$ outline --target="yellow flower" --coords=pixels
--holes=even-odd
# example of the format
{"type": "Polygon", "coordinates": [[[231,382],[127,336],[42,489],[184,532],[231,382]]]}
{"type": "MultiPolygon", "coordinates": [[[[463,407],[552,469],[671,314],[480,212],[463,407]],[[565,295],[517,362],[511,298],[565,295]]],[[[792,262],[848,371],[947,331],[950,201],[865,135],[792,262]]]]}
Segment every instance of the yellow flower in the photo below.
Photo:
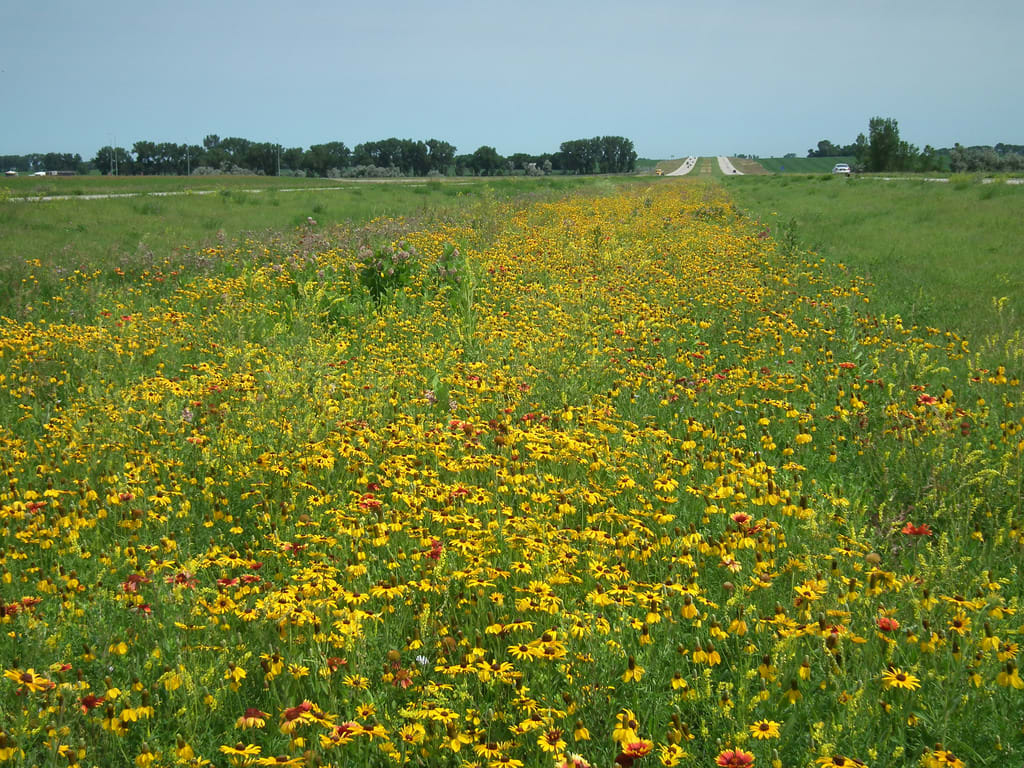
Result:
{"type": "Polygon", "coordinates": [[[773,721],[763,719],[748,726],[751,735],[754,739],[763,740],[773,738],[778,738],[780,735],[780,723],[773,721]]]}
{"type": "Polygon", "coordinates": [[[231,757],[253,757],[257,756],[262,752],[259,746],[251,744],[245,745],[240,742],[233,746],[224,745],[219,748],[219,751],[231,757]]]}
{"type": "Polygon", "coordinates": [[[920,680],[915,676],[900,669],[893,667],[889,667],[882,675],[882,681],[883,685],[886,689],[899,688],[909,690],[915,690],[920,688],[920,680]]]}
{"type": "Polygon", "coordinates": [[[634,713],[631,710],[627,709],[616,715],[617,721],[612,734],[613,740],[621,744],[637,739],[636,732],[639,727],[639,723],[634,713]]]}
{"type": "Polygon", "coordinates": [[[997,675],[997,682],[1000,686],[1007,687],[1012,687],[1016,689],[1024,689],[1024,680],[1020,677],[1016,664],[1012,661],[1007,661],[1005,669],[997,675]]]}
{"type": "Polygon", "coordinates": [[[472,737],[452,726],[448,726],[446,738],[442,742],[442,746],[454,752],[459,752],[464,744],[468,744],[472,742],[472,737]]]}
{"type": "Polygon", "coordinates": [[[816,762],[826,768],[866,768],[865,764],[861,761],[843,756],[839,755],[818,758],[816,762]]]}
{"type": "Polygon", "coordinates": [[[622,678],[624,682],[638,682],[645,673],[645,669],[637,664],[633,656],[628,657],[627,669],[622,678]]]}
{"type": "Polygon", "coordinates": [[[680,764],[682,760],[688,756],[686,752],[677,744],[668,744],[660,747],[659,754],[660,763],[667,768],[671,768],[680,764]]]}
{"type": "Polygon", "coordinates": [[[537,743],[543,752],[560,752],[565,748],[566,743],[563,737],[563,733],[562,729],[556,728],[552,728],[538,735],[537,743]]]}
{"type": "Polygon", "coordinates": [[[797,682],[794,678],[790,683],[790,687],[784,695],[784,697],[788,703],[792,705],[802,698],[802,694],[799,689],[797,682]]]}
{"type": "Polygon", "coordinates": [[[4,672],[4,676],[32,692],[40,692],[49,690],[55,687],[55,683],[44,677],[35,673],[33,667],[23,671],[16,669],[11,669],[4,672]]]}
{"type": "Polygon", "coordinates": [[[226,669],[223,678],[230,681],[229,686],[233,691],[238,691],[241,685],[241,681],[246,678],[246,672],[243,668],[239,667],[232,663],[228,663],[228,669],[226,669]]]}
{"type": "Polygon", "coordinates": [[[925,768],[965,768],[964,762],[950,751],[942,749],[940,744],[933,752],[926,756],[924,760],[925,768]]]}

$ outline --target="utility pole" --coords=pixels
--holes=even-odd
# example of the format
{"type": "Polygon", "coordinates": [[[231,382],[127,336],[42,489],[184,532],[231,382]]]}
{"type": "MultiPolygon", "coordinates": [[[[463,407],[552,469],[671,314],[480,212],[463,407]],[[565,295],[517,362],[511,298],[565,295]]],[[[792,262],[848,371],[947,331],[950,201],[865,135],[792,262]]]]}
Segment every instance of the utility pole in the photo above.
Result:
{"type": "Polygon", "coordinates": [[[190,176],[190,156],[189,147],[186,141],[185,147],[186,151],[187,171],[187,176],[190,176]]]}

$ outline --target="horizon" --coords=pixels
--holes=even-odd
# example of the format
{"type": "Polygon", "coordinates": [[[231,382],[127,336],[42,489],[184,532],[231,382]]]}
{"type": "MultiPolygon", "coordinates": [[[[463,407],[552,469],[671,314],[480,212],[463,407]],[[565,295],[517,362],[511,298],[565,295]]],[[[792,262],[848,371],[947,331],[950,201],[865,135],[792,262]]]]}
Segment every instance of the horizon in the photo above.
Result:
{"type": "Polygon", "coordinates": [[[428,7],[397,0],[373,8],[340,8],[324,0],[308,0],[286,9],[264,2],[226,2],[211,8],[196,0],[140,7],[118,0],[100,0],[87,6],[63,0],[0,9],[7,40],[0,56],[0,102],[8,107],[8,120],[0,134],[0,154],[67,152],[89,160],[105,145],[129,148],[137,141],[200,144],[209,133],[302,148],[339,140],[349,147],[390,137],[448,141],[463,155],[489,145],[502,155],[554,153],[563,141],[605,135],[628,137],[640,157],[651,159],[744,154],[763,157],[802,156],[822,139],[841,145],[853,142],[875,115],[898,120],[901,138],[920,147],[982,146],[1018,142],[1024,107],[1013,95],[1024,71],[1013,37],[1024,22],[1024,6],[999,0],[983,3],[965,15],[959,3],[913,0],[894,8],[877,0],[852,10],[823,9],[805,0],[785,0],[768,8],[747,0],[680,8],[666,0],[649,0],[627,7],[605,0],[567,0],[549,6],[530,0],[511,8],[490,8],[464,0],[443,0],[428,7]]]}

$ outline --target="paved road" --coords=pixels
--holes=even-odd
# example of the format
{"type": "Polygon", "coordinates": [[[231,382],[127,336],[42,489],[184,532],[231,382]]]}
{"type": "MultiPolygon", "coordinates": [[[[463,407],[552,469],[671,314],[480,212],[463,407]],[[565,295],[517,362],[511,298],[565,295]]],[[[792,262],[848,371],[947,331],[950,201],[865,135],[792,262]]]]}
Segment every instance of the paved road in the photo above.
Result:
{"type": "Polygon", "coordinates": [[[686,158],[682,165],[676,170],[666,174],[668,176],[682,176],[688,174],[695,166],[698,158],[694,156],[691,156],[686,158]]]}
{"type": "Polygon", "coordinates": [[[728,157],[724,156],[718,156],[717,158],[718,164],[723,174],[728,175],[744,175],[734,167],[728,157]]]}

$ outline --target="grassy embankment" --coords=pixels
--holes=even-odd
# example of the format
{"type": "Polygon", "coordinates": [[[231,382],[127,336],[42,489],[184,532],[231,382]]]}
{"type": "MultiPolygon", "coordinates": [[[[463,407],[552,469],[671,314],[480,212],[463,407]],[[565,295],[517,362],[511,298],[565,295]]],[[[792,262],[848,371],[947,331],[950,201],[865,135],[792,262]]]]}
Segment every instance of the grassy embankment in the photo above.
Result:
{"type": "Polygon", "coordinates": [[[802,174],[808,174],[829,173],[836,163],[844,162],[850,164],[856,162],[854,157],[826,157],[824,158],[759,158],[755,161],[765,170],[771,173],[802,174]]]}

